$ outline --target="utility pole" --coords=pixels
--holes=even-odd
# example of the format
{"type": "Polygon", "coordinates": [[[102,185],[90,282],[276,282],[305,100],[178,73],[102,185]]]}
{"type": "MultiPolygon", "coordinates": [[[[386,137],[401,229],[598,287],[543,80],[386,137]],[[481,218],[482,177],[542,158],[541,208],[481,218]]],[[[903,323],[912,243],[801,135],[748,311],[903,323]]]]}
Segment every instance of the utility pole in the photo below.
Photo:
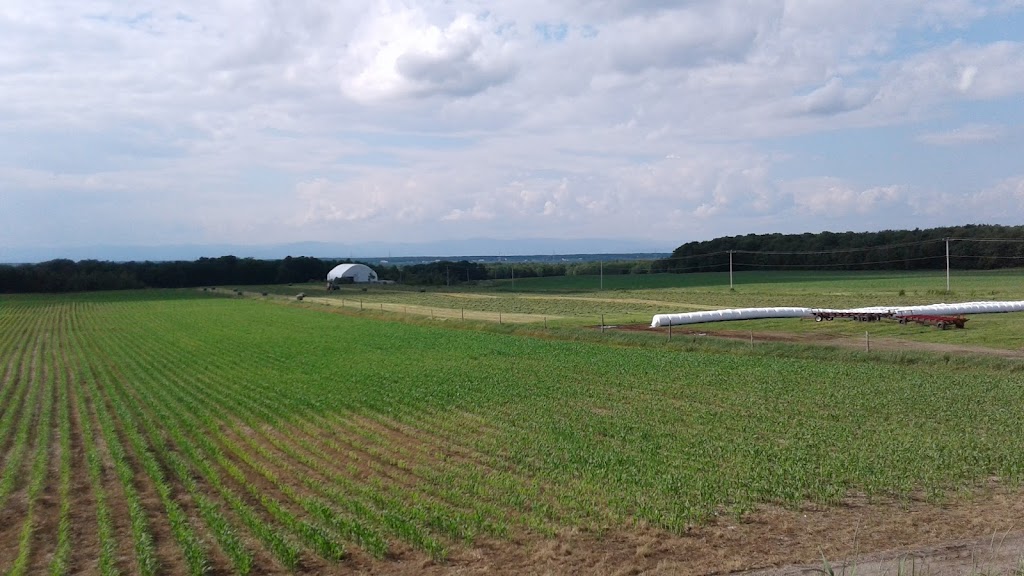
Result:
{"type": "Polygon", "coordinates": [[[513,291],[514,289],[514,264],[510,262],[511,276],[511,284],[513,291]]]}
{"type": "Polygon", "coordinates": [[[947,295],[950,291],[950,239],[945,237],[946,261],[946,289],[947,295]]]}
{"type": "Polygon", "coordinates": [[[600,280],[600,289],[603,290],[603,260],[599,260],[600,280]]]}
{"type": "Polygon", "coordinates": [[[733,255],[734,251],[729,249],[729,272],[730,286],[730,290],[733,290],[734,286],[733,281],[733,255]]]}

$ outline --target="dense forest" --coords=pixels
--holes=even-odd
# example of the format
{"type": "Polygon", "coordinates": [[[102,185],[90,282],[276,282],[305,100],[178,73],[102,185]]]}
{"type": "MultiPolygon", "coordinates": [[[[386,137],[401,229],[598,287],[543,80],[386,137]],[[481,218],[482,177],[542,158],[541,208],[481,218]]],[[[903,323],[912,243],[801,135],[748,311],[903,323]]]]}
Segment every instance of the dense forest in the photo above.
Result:
{"type": "Polygon", "coordinates": [[[651,266],[652,271],[678,273],[728,270],[731,256],[734,269],[902,270],[941,269],[945,267],[947,238],[951,267],[958,269],[989,269],[1024,266],[1024,226],[967,225],[958,227],[906,230],[899,231],[787,234],[771,234],[722,237],[708,241],[686,243],[674,250],[670,257],[655,261],[651,266]]]}
{"type": "MultiPolygon", "coordinates": [[[[380,279],[411,285],[454,285],[502,279],[548,276],[703,272],[728,270],[731,257],[735,269],[911,270],[944,268],[948,238],[951,266],[957,269],[988,269],[1024,266],[1024,226],[969,225],[960,227],[900,231],[746,235],[683,244],[667,258],[653,261],[632,261],[556,263],[548,262],[483,263],[464,261],[439,261],[405,266],[370,264],[380,279]]],[[[324,280],[329,270],[338,264],[352,260],[325,260],[309,257],[288,257],[281,260],[263,260],[225,256],[188,261],[154,262],[123,262],[54,260],[36,264],[0,265],[0,293],[31,292],[61,292],[147,288],[176,288],[223,285],[248,285],[298,283],[324,280]]]]}

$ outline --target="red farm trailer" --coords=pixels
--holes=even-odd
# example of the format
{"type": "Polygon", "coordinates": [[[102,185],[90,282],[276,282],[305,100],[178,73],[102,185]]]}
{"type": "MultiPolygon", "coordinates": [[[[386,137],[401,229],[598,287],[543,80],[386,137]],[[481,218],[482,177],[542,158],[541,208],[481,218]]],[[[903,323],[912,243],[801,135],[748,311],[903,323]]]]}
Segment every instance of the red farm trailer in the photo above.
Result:
{"type": "Polygon", "coordinates": [[[962,316],[927,315],[923,314],[914,314],[910,315],[898,316],[897,319],[900,324],[905,324],[909,322],[913,322],[925,325],[931,325],[943,330],[951,326],[958,328],[963,329],[968,319],[962,316]]]}

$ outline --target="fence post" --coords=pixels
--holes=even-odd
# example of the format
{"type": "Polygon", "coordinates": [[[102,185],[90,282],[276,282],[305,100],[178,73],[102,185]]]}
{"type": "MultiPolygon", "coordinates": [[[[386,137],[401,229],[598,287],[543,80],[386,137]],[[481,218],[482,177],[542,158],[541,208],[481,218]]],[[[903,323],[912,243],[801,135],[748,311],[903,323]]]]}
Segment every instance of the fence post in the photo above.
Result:
{"type": "Polygon", "coordinates": [[[671,341],[672,337],[672,325],[673,324],[669,323],[668,328],[668,340],[671,341]]]}

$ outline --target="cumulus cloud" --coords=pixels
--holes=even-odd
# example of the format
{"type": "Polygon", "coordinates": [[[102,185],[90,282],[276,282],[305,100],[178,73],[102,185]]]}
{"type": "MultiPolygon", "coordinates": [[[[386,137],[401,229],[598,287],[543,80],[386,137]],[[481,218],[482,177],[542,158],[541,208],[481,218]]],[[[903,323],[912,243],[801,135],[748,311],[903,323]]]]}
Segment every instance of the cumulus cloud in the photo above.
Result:
{"type": "Polygon", "coordinates": [[[860,189],[849,183],[834,177],[800,179],[784,183],[783,188],[792,196],[792,200],[799,212],[815,217],[824,217],[832,219],[839,219],[854,215],[862,215],[894,210],[902,206],[905,214],[909,196],[906,189],[898,185],[893,185],[860,189]]]}
{"type": "MultiPolygon", "coordinates": [[[[117,3],[11,0],[0,11],[0,180],[4,189],[0,228],[9,230],[25,219],[22,201],[32,193],[133,199],[119,213],[110,202],[82,203],[74,216],[95,224],[70,226],[72,215],[60,214],[70,244],[105,233],[113,219],[150,222],[148,227],[230,235],[233,242],[335,238],[341,229],[366,235],[428,240],[442,234],[658,237],[670,245],[684,235],[813,228],[821,217],[845,226],[907,211],[937,224],[963,219],[954,202],[1018,207],[1016,127],[1024,122],[1016,102],[1024,92],[1024,42],[990,34],[995,18],[1024,23],[1024,6],[992,0],[865,0],[802,0],[553,2],[530,0],[483,5],[467,0],[374,0],[368,3],[183,1],[170,5],[134,0],[117,3]],[[1005,158],[961,159],[992,179],[972,186],[922,177],[921,164],[948,164],[949,147],[996,140],[1009,146],[1005,158]]],[[[39,241],[29,227],[16,241],[39,241]]]]}
{"type": "Polygon", "coordinates": [[[421,10],[414,8],[392,9],[388,6],[382,5],[367,17],[356,31],[350,45],[347,65],[341,81],[343,89],[348,95],[360,101],[417,96],[469,96],[506,81],[514,75],[516,68],[510,54],[511,44],[487,17],[462,13],[442,26],[432,24],[421,10]]]}
{"type": "Polygon", "coordinates": [[[991,222],[1001,223],[1020,224],[1018,215],[1024,212],[1024,175],[1015,175],[1004,179],[970,197],[967,203],[975,213],[991,222]]]}

